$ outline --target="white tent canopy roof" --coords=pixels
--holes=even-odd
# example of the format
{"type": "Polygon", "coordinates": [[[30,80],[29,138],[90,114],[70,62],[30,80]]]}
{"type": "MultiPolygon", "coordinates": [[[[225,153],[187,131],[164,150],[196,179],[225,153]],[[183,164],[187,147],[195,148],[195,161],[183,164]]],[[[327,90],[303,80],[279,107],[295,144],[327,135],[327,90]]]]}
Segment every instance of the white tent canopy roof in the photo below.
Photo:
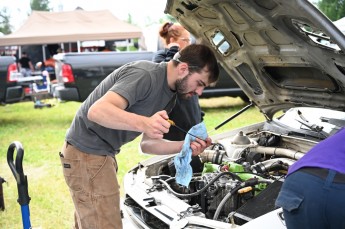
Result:
{"type": "Polygon", "coordinates": [[[341,31],[344,33],[345,33],[345,17],[342,18],[338,20],[333,22],[340,30],[341,31]]]}
{"type": "Polygon", "coordinates": [[[45,44],[82,41],[99,40],[114,40],[134,38],[139,38],[143,35],[141,29],[118,19],[108,10],[93,11],[75,10],[74,11],[58,12],[33,11],[26,22],[14,33],[0,37],[0,46],[19,45],[45,44]]]}

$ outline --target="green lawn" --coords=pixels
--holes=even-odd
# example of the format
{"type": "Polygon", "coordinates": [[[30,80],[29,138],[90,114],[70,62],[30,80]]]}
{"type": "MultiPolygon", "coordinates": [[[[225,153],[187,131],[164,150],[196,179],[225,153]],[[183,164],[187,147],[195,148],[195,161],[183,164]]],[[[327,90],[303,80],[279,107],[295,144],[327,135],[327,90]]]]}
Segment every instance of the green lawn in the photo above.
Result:
{"type": "MultiPolygon", "coordinates": [[[[0,213],[0,228],[18,229],[22,228],[22,221],[21,217],[20,206],[17,202],[18,195],[16,182],[8,166],[6,157],[8,147],[12,141],[17,141],[21,142],[24,148],[24,157],[23,164],[24,172],[27,176],[29,186],[31,221],[33,228],[40,227],[43,229],[58,229],[71,228],[73,220],[73,206],[62,173],[58,153],[63,143],[65,133],[69,126],[80,104],[76,102],[58,103],[53,108],[34,109],[32,102],[23,102],[4,106],[0,106],[0,176],[4,178],[7,182],[3,184],[3,189],[5,201],[5,211],[0,213]]],[[[223,97],[212,99],[201,99],[200,102],[202,109],[206,114],[204,118],[206,127],[211,130],[216,126],[246,105],[238,98],[223,97]]],[[[138,145],[140,138],[124,146],[121,152],[117,157],[119,168],[119,182],[122,182],[122,177],[126,172],[140,161],[150,156],[138,153],[138,145]]],[[[218,130],[215,134],[259,121],[263,121],[263,117],[256,108],[252,108],[218,130]]],[[[121,193],[123,196],[123,189],[121,193]]]]}

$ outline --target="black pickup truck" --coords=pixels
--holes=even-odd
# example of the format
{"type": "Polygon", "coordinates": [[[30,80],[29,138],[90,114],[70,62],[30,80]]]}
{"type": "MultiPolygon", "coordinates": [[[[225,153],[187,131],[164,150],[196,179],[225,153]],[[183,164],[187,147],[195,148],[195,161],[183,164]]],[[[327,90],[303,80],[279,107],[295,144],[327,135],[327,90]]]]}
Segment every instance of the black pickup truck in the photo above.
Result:
{"type": "Polygon", "coordinates": [[[0,103],[3,104],[12,103],[17,102],[23,99],[24,95],[24,94],[22,86],[18,85],[17,79],[19,72],[18,74],[17,68],[16,61],[15,57],[11,56],[0,56],[0,103]]]}
{"type": "MultiPolygon", "coordinates": [[[[64,101],[84,101],[97,85],[109,74],[117,68],[128,62],[139,60],[152,60],[154,53],[152,52],[147,52],[140,51],[136,52],[98,52],[76,53],[60,53],[54,56],[55,61],[55,72],[58,83],[53,86],[53,92],[56,97],[64,101]]],[[[201,97],[201,98],[205,98],[221,96],[241,97],[246,102],[247,98],[243,92],[239,87],[225,71],[221,66],[220,78],[215,87],[206,87],[201,97]]]]}

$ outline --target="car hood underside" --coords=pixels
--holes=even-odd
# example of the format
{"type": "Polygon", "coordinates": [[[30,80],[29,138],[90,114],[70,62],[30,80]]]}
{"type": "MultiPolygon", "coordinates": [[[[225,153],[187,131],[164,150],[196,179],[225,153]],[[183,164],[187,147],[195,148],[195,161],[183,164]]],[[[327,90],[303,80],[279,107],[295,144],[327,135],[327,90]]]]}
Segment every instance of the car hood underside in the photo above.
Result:
{"type": "Polygon", "coordinates": [[[197,38],[198,42],[208,45],[214,49],[218,59],[224,68],[239,85],[245,93],[267,118],[271,119],[276,112],[289,108],[303,106],[328,108],[343,111],[345,110],[344,96],[345,70],[345,37],[336,26],[308,1],[304,0],[269,0],[233,1],[221,0],[217,1],[205,0],[191,1],[168,0],[166,6],[165,13],[172,15],[197,38]]]}

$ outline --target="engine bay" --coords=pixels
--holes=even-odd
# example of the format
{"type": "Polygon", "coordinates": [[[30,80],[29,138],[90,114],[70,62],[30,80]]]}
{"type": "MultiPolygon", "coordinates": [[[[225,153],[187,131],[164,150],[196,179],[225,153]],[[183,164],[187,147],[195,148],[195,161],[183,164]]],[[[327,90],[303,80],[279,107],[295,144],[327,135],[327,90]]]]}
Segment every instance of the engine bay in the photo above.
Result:
{"type": "MultiPolygon", "coordinates": [[[[131,171],[133,174],[144,173],[144,182],[147,186],[146,193],[151,194],[158,192],[166,191],[168,195],[172,195],[190,206],[186,210],[177,213],[178,218],[195,215],[229,224],[242,225],[254,219],[275,209],[274,203],[288,170],[289,166],[302,157],[316,142],[311,140],[276,134],[268,131],[258,131],[255,126],[249,129],[245,133],[241,130],[232,136],[216,140],[214,144],[200,155],[192,158],[191,164],[193,171],[193,176],[188,188],[176,183],[175,178],[176,171],[173,158],[169,158],[145,165],[140,165],[135,169],[131,171]]],[[[157,222],[157,218],[140,206],[127,194],[125,204],[138,210],[141,218],[152,228],[169,228],[166,224],[157,222]]],[[[151,206],[156,206],[161,203],[152,198],[151,206]]]]}

